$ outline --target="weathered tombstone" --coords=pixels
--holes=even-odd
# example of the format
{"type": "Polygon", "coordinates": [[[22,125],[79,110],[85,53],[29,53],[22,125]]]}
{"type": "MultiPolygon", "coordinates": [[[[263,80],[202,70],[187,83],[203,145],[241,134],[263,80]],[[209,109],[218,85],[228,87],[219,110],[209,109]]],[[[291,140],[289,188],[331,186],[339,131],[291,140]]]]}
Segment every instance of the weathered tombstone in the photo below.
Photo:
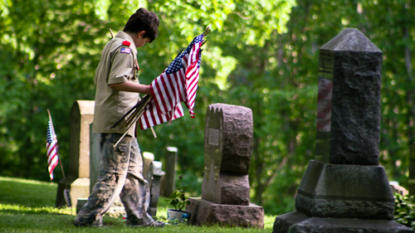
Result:
{"type": "Polygon", "coordinates": [[[202,198],[208,200],[222,204],[248,205],[250,191],[248,175],[252,145],[253,126],[251,110],[247,108],[228,105],[217,104],[212,106],[210,111],[206,118],[205,133],[205,165],[204,178],[202,186],[202,198]]]}
{"type": "Polygon", "coordinates": [[[167,147],[167,152],[165,160],[165,176],[162,177],[161,184],[161,195],[165,197],[170,197],[170,195],[174,192],[175,188],[176,167],[177,163],[177,155],[178,149],[175,147],[167,147]]]}
{"type": "Polygon", "coordinates": [[[215,224],[235,226],[263,228],[264,211],[262,207],[250,203],[249,196],[250,187],[248,174],[251,154],[253,134],[253,122],[251,109],[245,107],[223,104],[213,104],[209,106],[206,116],[205,135],[205,161],[204,178],[202,186],[202,194],[201,198],[189,198],[190,204],[186,206],[186,210],[192,212],[189,223],[197,225],[210,225],[215,224]]]}
{"type": "Polygon", "coordinates": [[[144,152],[142,153],[143,161],[143,169],[142,174],[145,179],[147,176],[147,174],[149,170],[150,165],[154,160],[154,154],[149,152],[144,152]]]}
{"type": "Polygon", "coordinates": [[[393,221],[394,213],[394,198],[384,168],[378,165],[380,121],[380,105],[382,52],[367,38],[358,29],[346,29],[320,48],[319,86],[317,128],[316,160],[311,160],[301,182],[296,197],[295,212],[278,216],[274,222],[273,233],[325,232],[377,232],[381,233],[415,232],[410,228],[399,224],[393,221]]]}
{"type": "Polygon", "coordinates": [[[161,177],[165,174],[162,170],[162,163],[158,161],[152,161],[149,166],[148,168],[148,172],[146,175],[146,179],[149,183],[150,191],[150,205],[147,211],[152,217],[156,216],[157,212],[157,205],[160,194],[160,189],[161,177]]]}
{"type": "Polygon", "coordinates": [[[64,206],[65,202],[63,194],[63,190],[68,187],[70,190],[70,194],[72,202],[72,206],[75,206],[78,198],[89,196],[89,156],[90,124],[93,120],[95,101],[87,101],[79,100],[74,102],[71,110],[70,131],[69,165],[69,169],[65,179],[59,180],[56,202],[56,207],[64,206]]]}

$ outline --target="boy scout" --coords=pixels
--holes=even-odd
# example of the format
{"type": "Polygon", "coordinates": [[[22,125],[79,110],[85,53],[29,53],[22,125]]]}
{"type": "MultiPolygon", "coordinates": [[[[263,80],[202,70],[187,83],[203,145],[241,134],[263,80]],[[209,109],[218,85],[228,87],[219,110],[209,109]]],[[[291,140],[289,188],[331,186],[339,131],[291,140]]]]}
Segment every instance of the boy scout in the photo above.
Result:
{"type": "Polygon", "coordinates": [[[130,17],[122,31],[118,32],[116,36],[106,44],[103,50],[100,62],[95,73],[96,94],[95,99],[95,107],[93,127],[93,133],[101,133],[100,151],[101,155],[100,172],[98,179],[86,204],[81,208],[74,222],[76,226],[103,226],[102,217],[108,210],[119,195],[127,213],[127,219],[126,224],[130,226],[148,226],[163,227],[165,223],[154,221],[147,211],[150,197],[148,183],[142,176],[143,161],[135,135],[135,128],[131,126],[126,135],[114,149],[113,146],[127,129],[118,127],[111,128],[123,115],[139,101],[139,93],[150,94],[150,87],[139,83],[135,74],[139,68],[136,59],[137,49],[156,39],[158,32],[159,20],[155,13],[140,8],[130,17]]]}

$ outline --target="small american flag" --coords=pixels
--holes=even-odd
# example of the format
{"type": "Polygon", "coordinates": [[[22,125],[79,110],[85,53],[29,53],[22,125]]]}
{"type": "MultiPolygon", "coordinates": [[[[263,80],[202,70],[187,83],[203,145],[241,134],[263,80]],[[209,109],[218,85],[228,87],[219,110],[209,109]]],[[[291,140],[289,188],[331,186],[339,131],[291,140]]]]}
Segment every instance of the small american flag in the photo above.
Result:
{"type": "Polygon", "coordinates": [[[51,116],[49,113],[49,118],[47,131],[47,135],[46,139],[47,143],[46,148],[47,148],[48,168],[51,181],[52,179],[53,181],[53,171],[56,166],[57,166],[58,162],[58,143],[57,138],[55,133],[51,116]]]}
{"type": "Polygon", "coordinates": [[[145,111],[140,119],[140,125],[143,130],[156,125],[182,117],[184,114],[181,102],[185,102],[191,116],[193,118],[195,114],[193,110],[194,108],[199,76],[199,72],[201,61],[201,46],[203,43],[203,34],[201,34],[193,39],[193,40],[185,50],[179,54],[163,73],[152,82],[150,86],[153,98],[147,106],[145,111]]]}

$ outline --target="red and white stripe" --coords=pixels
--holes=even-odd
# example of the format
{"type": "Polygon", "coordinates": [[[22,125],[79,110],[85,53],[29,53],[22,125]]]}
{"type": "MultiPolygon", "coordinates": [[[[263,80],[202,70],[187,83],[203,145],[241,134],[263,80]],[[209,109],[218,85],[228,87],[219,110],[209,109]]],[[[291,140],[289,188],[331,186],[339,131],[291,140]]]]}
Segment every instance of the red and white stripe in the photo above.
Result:
{"type": "Polygon", "coordinates": [[[192,48],[191,52],[190,53],[190,59],[188,59],[188,69],[186,69],[186,93],[187,95],[186,104],[189,110],[191,117],[193,118],[195,114],[193,110],[194,109],[196,94],[199,76],[199,65],[198,67],[199,53],[200,47],[202,43],[195,43],[192,48]]]}
{"type": "Polygon", "coordinates": [[[321,78],[320,77],[318,84],[318,90],[317,113],[317,120],[316,118],[317,126],[317,131],[329,132],[331,131],[332,103],[332,96],[333,82],[329,80],[321,78]]]}
{"type": "Polygon", "coordinates": [[[52,144],[47,145],[48,164],[48,169],[51,181],[52,179],[53,181],[53,172],[54,168],[58,165],[57,148],[57,141],[54,140],[52,143],[52,144]]]}
{"type": "Polygon", "coordinates": [[[146,129],[150,127],[176,119],[185,115],[182,107],[181,102],[185,102],[191,116],[194,117],[194,108],[199,75],[199,69],[198,62],[200,58],[200,47],[202,43],[195,43],[192,47],[191,51],[183,57],[181,61],[183,67],[176,72],[169,74],[163,73],[150,84],[152,95],[152,99],[148,105],[140,120],[141,129],[146,129]]]}
{"type": "Polygon", "coordinates": [[[50,121],[48,127],[51,127],[47,130],[49,131],[48,133],[50,138],[46,142],[46,146],[48,161],[48,168],[49,172],[50,180],[53,180],[53,170],[58,164],[59,159],[58,158],[58,139],[57,139],[51,122],[50,121]]]}

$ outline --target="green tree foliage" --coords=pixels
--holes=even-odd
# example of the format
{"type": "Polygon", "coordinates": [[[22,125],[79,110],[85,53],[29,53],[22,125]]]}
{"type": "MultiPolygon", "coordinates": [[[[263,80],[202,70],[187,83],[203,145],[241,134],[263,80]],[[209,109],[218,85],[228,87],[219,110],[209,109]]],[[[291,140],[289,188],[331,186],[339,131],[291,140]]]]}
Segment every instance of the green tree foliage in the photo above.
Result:
{"type": "MultiPolygon", "coordinates": [[[[251,0],[205,0],[199,1],[137,0],[73,0],[69,1],[35,0],[27,1],[5,0],[0,2],[0,86],[2,93],[0,97],[0,175],[47,180],[45,139],[47,119],[46,109],[50,109],[58,136],[64,168],[68,165],[70,109],[74,101],[80,99],[93,100],[95,88],[93,84],[94,71],[99,61],[101,50],[110,37],[109,28],[115,32],[122,29],[129,16],[140,6],[157,13],[161,20],[159,38],[138,51],[142,83],[149,83],[162,72],[180,50],[209,25],[212,29],[203,52],[201,75],[196,102],[196,118],[187,116],[172,123],[154,127],[159,138],[154,139],[150,130],[140,132],[138,139],[142,150],[154,153],[157,160],[163,160],[167,145],[178,147],[179,173],[183,174],[186,185],[199,195],[203,172],[204,160],[203,156],[205,113],[211,103],[224,103],[247,106],[252,109],[254,116],[254,141],[251,160],[250,179],[252,194],[251,201],[264,206],[268,213],[284,213],[294,209],[294,196],[303,173],[314,154],[318,61],[318,48],[346,28],[358,28],[383,51],[381,151],[380,161],[391,177],[405,185],[407,181],[407,155],[414,140],[413,124],[415,115],[412,53],[415,45],[412,39],[415,35],[413,14],[415,6],[408,1],[326,0],[251,0]]],[[[57,181],[62,177],[58,167],[55,173],[57,181]]]]}
{"type": "Polygon", "coordinates": [[[95,43],[99,34],[103,34],[102,30],[107,28],[96,23],[97,19],[94,13],[92,4],[88,4],[83,1],[2,1],[0,29],[1,40],[0,49],[0,69],[2,94],[0,98],[1,119],[0,124],[1,131],[0,135],[2,159],[0,165],[3,175],[30,177],[38,179],[46,179],[45,166],[46,157],[45,138],[47,119],[46,109],[50,109],[55,120],[55,126],[61,142],[61,150],[64,158],[67,153],[69,137],[69,111],[72,103],[77,99],[94,99],[93,84],[90,80],[94,72],[91,67],[96,65],[99,58],[99,49],[88,49],[95,47],[95,43]],[[97,25],[92,28],[92,23],[97,25]]]}

